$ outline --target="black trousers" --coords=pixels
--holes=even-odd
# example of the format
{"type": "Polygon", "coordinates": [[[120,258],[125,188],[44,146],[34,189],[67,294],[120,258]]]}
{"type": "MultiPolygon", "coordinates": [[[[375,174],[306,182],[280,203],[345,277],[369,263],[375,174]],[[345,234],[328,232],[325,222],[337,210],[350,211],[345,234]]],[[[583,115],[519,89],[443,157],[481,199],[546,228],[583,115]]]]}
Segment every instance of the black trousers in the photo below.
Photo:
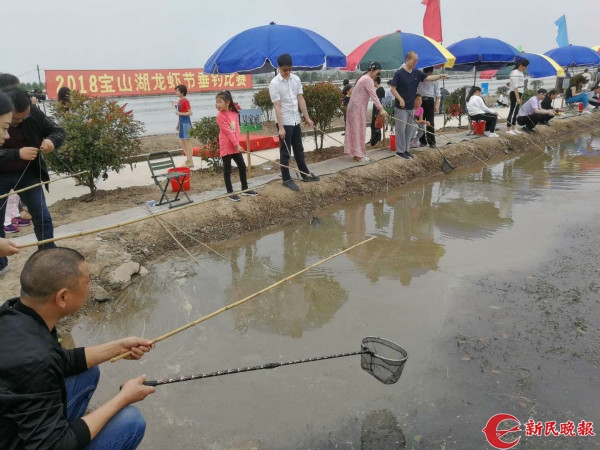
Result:
{"type": "Polygon", "coordinates": [[[528,116],[522,116],[517,118],[517,122],[519,125],[527,127],[528,129],[532,129],[539,123],[547,120],[550,116],[543,114],[539,114],[535,113],[528,116]]]}
{"type": "MultiPolygon", "coordinates": [[[[289,166],[290,159],[293,152],[297,167],[301,173],[302,178],[304,178],[310,173],[305,161],[302,139],[302,133],[300,124],[290,126],[284,126],[285,132],[285,140],[279,138],[280,148],[280,164],[283,166],[289,166]]],[[[281,167],[282,180],[285,181],[291,179],[289,169],[285,167],[281,167]]],[[[278,131],[280,126],[276,124],[278,131]]]]}
{"type": "MultiPolygon", "coordinates": [[[[517,115],[520,108],[520,106],[517,102],[516,96],[513,90],[510,93],[510,106],[509,113],[507,119],[507,126],[514,126],[517,120],[517,115]]],[[[520,98],[522,97],[522,93],[520,93],[520,98]]]]}
{"type": "Polygon", "coordinates": [[[434,120],[435,110],[435,98],[431,97],[423,97],[422,107],[424,111],[423,118],[431,124],[426,127],[427,134],[426,132],[420,139],[420,143],[432,145],[436,143],[435,136],[434,120]]]}
{"type": "Polygon", "coordinates": [[[485,131],[494,132],[495,130],[497,120],[497,116],[493,114],[490,114],[486,113],[484,114],[479,114],[471,116],[470,115],[471,119],[477,121],[484,120],[486,123],[485,131]]]}
{"type": "Polygon", "coordinates": [[[231,181],[232,164],[231,163],[232,159],[236,163],[238,170],[241,183],[242,190],[248,189],[247,179],[246,172],[246,166],[243,155],[240,153],[235,153],[237,154],[227,155],[222,157],[223,164],[224,170],[224,179],[226,187],[228,193],[232,193],[233,189],[231,181]]]}

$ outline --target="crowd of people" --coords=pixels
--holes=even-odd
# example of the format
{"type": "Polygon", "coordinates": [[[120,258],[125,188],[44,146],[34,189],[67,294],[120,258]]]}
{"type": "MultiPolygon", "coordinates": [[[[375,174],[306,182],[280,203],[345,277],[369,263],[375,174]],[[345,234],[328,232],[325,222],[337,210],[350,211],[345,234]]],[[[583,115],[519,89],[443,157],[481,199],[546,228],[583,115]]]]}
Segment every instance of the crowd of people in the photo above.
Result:
{"type": "MultiPolygon", "coordinates": [[[[153,342],[139,337],[128,337],[97,346],[65,350],[58,344],[56,329],[57,322],[80,309],[89,295],[90,271],[83,255],[73,249],[56,247],[53,242],[43,242],[25,264],[20,276],[21,294],[0,306],[0,333],[4,344],[0,350],[0,366],[3,374],[0,380],[0,449],[38,448],[135,449],[144,437],[145,422],[140,412],[131,405],[154,393],[154,388],[144,384],[144,375],[127,381],[112,399],[90,412],[86,410],[97,386],[100,374],[98,364],[130,351],[130,359],[138,360],[153,348],[153,342]]],[[[19,209],[28,208],[38,241],[53,240],[53,225],[40,182],[50,181],[44,155],[57,150],[65,139],[65,131],[33,104],[27,92],[18,87],[19,80],[12,75],[0,74],[0,196],[19,189],[30,188],[0,200],[0,219],[6,225],[0,231],[0,275],[9,269],[7,257],[19,253],[19,246],[5,238],[6,227],[26,225],[28,220],[19,209]],[[10,222],[3,221],[8,210],[10,222]]],[[[404,64],[393,75],[388,93],[381,84],[381,63],[373,61],[352,87],[348,81],[342,90],[345,114],[344,152],[359,161],[366,157],[366,127],[369,101],[373,102],[370,145],[375,145],[381,138],[376,121],[389,115],[380,101],[389,94],[394,98],[393,121],[396,133],[395,155],[406,160],[414,158],[408,149],[436,145],[434,119],[443,94],[437,82],[448,75],[433,75],[433,68],[416,69],[418,54],[409,50],[404,64]]],[[[289,165],[293,155],[303,183],[319,181],[319,176],[311,172],[305,162],[301,126],[302,119],[312,127],[299,77],[292,73],[292,56],[283,53],[278,59],[278,73],[270,82],[269,93],[274,106],[279,142],[282,185],[293,191],[301,190],[291,178],[289,165]]],[[[223,160],[225,185],[229,200],[237,202],[241,199],[234,191],[231,180],[232,162],[238,167],[242,196],[255,196],[259,194],[248,187],[240,135],[239,109],[228,90],[216,94],[216,121],[219,128],[220,156],[223,160]]],[[[536,95],[523,102],[526,60],[521,60],[511,73],[507,133],[517,134],[517,123],[524,132],[532,133],[537,125],[547,125],[558,112],[553,103],[559,91],[538,89],[536,95]]],[[[470,120],[485,122],[485,136],[496,137],[498,112],[485,104],[479,86],[472,86],[466,102],[470,120]]],[[[179,100],[174,104],[178,118],[177,128],[189,167],[193,166],[190,136],[192,108],[187,98],[187,86],[179,85],[175,90],[179,100]]],[[[594,87],[584,74],[571,77],[565,98],[567,103],[581,102],[586,107],[599,107],[600,84],[594,87]]],[[[70,90],[59,91],[59,101],[68,106],[70,90]]]]}

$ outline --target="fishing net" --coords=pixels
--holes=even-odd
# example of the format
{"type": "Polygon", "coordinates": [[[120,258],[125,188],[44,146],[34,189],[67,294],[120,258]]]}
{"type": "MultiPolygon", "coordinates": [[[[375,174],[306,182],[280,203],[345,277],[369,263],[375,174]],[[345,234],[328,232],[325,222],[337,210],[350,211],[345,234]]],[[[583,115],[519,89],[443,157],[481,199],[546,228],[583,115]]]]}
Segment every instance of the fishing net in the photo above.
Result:
{"type": "Polygon", "coordinates": [[[453,171],[455,167],[444,157],[443,160],[441,167],[441,171],[445,174],[449,174],[453,171]]]}
{"type": "Polygon", "coordinates": [[[243,373],[299,364],[352,356],[360,355],[362,368],[384,384],[393,384],[397,382],[401,375],[408,356],[406,350],[393,342],[377,337],[367,337],[362,340],[360,351],[323,356],[319,356],[283,362],[277,362],[265,363],[254,366],[237,368],[164,379],[145,381],[143,385],[155,386],[227,375],[243,373]]]}
{"type": "Polygon", "coordinates": [[[367,337],[362,340],[361,347],[363,351],[361,354],[361,365],[362,369],[374,376],[378,380],[385,384],[393,384],[397,382],[401,375],[408,356],[406,350],[393,342],[377,337],[367,337]]]}

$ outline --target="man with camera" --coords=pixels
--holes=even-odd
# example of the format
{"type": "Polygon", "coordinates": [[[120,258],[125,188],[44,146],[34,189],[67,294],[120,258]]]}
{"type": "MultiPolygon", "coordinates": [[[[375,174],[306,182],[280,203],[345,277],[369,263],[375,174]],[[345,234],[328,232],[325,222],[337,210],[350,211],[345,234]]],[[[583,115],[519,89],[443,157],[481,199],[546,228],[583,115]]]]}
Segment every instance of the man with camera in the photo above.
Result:
{"type": "MultiPolygon", "coordinates": [[[[13,103],[14,109],[10,126],[8,130],[9,137],[0,148],[0,195],[9,193],[11,189],[16,190],[26,188],[44,181],[49,181],[49,175],[42,153],[50,153],[60,146],[65,138],[65,133],[58,125],[51,120],[37,107],[32,107],[28,92],[14,86],[3,90],[13,103]]],[[[53,238],[53,228],[52,219],[46,205],[42,187],[40,186],[22,192],[20,196],[32,217],[36,236],[39,241],[53,238]]],[[[0,274],[8,271],[8,261],[5,257],[0,259],[0,274]]],[[[0,207],[0,222],[4,221],[6,201],[0,207]]],[[[40,248],[55,247],[54,243],[49,243],[40,246],[40,248]]],[[[0,238],[4,238],[4,227],[0,231],[0,238]]]]}

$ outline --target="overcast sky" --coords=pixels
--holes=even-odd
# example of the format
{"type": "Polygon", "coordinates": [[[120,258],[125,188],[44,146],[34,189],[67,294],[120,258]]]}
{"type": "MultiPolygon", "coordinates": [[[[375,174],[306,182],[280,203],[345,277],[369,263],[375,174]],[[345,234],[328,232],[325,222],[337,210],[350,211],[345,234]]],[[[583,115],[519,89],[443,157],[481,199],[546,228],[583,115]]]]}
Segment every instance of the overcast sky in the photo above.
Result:
{"type": "MultiPolygon", "coordinates": [[[[367,39],[399,30],[422,34],[422,20],[425,9],[419,0],[359,1],[305,0],[301,1],[233,0],[202,0],[181,2],[161,0],[105,0],[96,2],[81,0],[21,0],[1,3],[0,14],[2,39],[0,43],[0,72],[15,73],[25,82],[37,80],[36,65],[43,69],[167,69],[202,67],[210,55],[229,38],[245,29],[267,24],[271,21],[311,29],[329,40],[346,54],[367,39]]],[[[557,28],[553,22],[566,13],[570,43],[585,46],[600,45],[600,0],[441,0],[444,46],[466,38],[480,36],[500,38],[529,52],[543,53],[556,47],[557,28]]]]}

